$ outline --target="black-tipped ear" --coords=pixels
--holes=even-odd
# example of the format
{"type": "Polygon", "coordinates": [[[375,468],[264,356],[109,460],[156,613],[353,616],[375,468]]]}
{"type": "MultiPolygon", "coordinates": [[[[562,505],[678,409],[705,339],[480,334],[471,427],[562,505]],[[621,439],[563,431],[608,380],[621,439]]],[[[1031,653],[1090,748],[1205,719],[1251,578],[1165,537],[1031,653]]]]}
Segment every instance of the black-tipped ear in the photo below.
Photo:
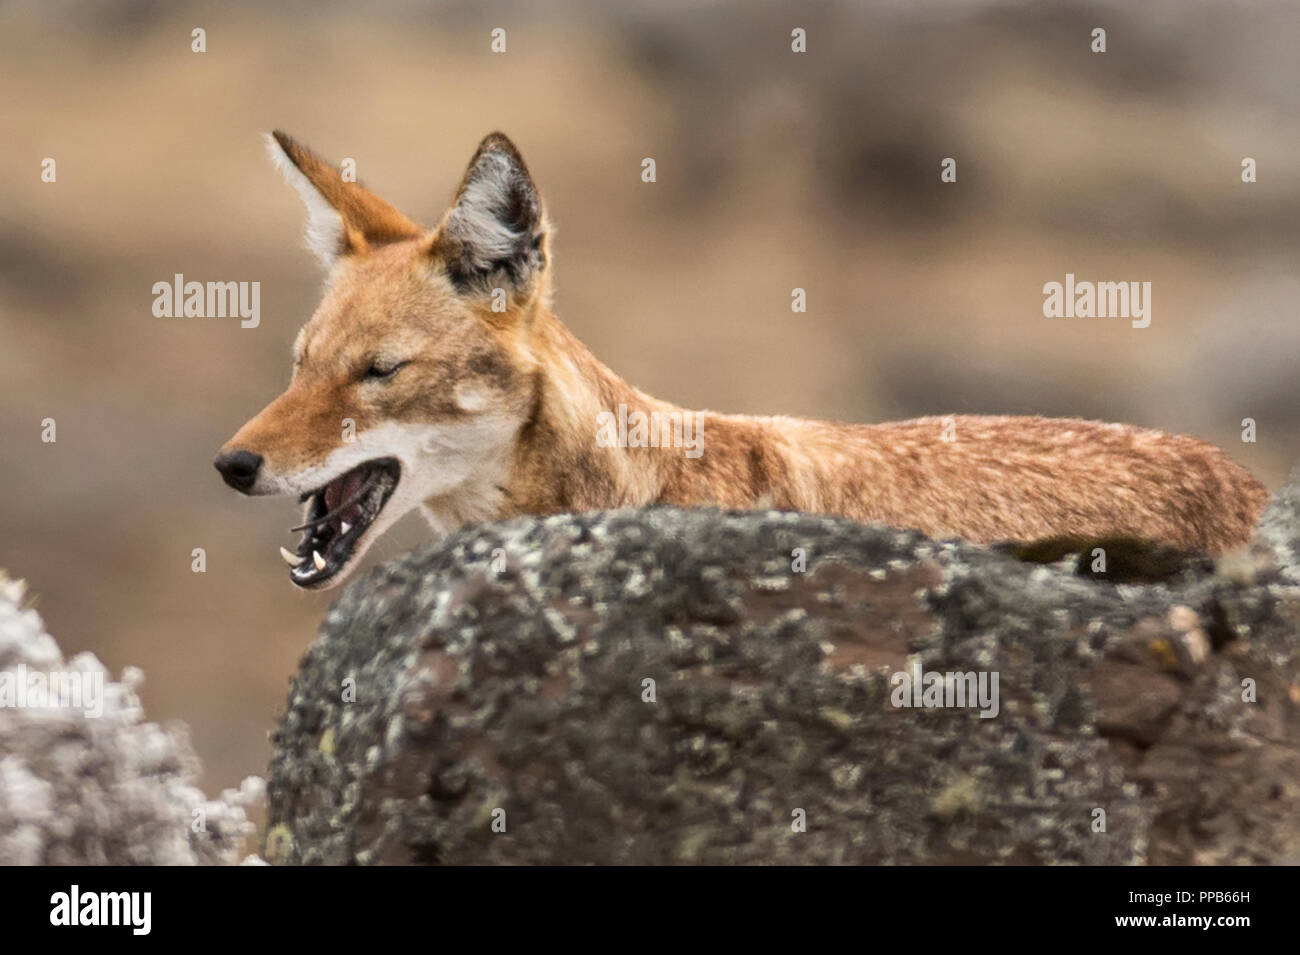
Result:
{"type": "Polygon", "coordinates": [[[491,285],[500,273],[517,289],[526,289],[545,266],[545,227],[540,197],[517,147],[502,133],[492,133],[482,141],[464,176],[454,202],[441,227],[437,247],[453,282],[463,290],[491,285]]]}

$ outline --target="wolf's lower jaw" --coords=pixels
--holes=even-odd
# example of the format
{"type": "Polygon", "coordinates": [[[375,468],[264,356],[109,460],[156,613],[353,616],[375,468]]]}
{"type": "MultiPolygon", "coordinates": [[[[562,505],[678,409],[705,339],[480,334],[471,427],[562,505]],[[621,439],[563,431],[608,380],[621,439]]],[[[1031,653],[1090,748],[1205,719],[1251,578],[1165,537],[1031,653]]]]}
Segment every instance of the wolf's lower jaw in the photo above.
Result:
{"type": "Polygon", "coordinates": [[[290,580],[301,589],[320,589],[341,581],[345,572],[365,550],[373,536],[383,530],[374,526],[402,479],[401,467],[396,459],[391,457],[368,460],[314,491],[303,495],[306,510],[304,523],[293,529],[303,531],[295,555],[282,548],[282,555],[290,567],[290,580]]]}
{"type": "MultiPolygon", "coordinates": [[[[385,511],[404,475],[394,458],[366,462],[317,491],[305,496],[308,517],[295,555],[282,548],[283,557],[290,566],[290,580],[301,589],[324,590],[341,584],[372,542],[405,514],[385,511]],[[352,501],[337,496],[353,486],[352,501]],[[388,519],[380,524],[381,511],[388,519]]],[[[503,515],[507,496],[498,486],[465,487],[424,501],[417,506],[433,533],[432,540],[440,539],[465,524],[495,519],[503,515]]]]}

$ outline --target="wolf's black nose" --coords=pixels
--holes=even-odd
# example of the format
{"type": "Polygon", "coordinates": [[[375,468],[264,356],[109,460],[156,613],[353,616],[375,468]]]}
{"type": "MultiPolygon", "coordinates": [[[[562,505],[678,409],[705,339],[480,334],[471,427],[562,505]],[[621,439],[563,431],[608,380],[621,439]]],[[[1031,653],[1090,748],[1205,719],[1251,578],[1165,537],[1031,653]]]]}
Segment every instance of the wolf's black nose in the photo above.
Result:
{"type": "Polygon", "coordinates": [[[214,465],[228,485],[239,491],[247,493],[256,481],[257,475],[263,460],[262,456],[245,450],[236,450],[218,454],[214,461],[214,465]]]}

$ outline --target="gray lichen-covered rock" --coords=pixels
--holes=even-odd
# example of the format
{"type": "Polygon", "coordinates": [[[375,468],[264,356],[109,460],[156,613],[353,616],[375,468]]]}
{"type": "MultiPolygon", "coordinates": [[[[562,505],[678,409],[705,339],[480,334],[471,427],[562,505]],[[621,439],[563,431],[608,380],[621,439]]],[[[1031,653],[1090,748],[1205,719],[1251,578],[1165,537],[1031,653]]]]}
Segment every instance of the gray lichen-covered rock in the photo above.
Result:
{"type": "Polygon", "coordinates": [[[988,549],[830,518],[793,514],[650,509],[524,520],[474,527],[377,569],[352,585],[330,611],[296,678],[273,757],[266,853],[272,861],[299,863],[1255,863],[1300,861],[1300,599],[1266,549],[1152,585],[1115,584],[1076,577],[1067,562],[1035,567],[988,549]],[[893,675],[921,671],[998,675],[997,709],[895,706],[893,675]]]}
{"type": "Polygon", "coordinates": [[[261,780],[248,780],[240,791],[228,791],[218,800],[207,800],[195,783],[199,768],[184,725],[163,727],[144,721],[136,691],[144,677],[131,668],[115,683],[97,658],[85,652],[66,661],[35,610],[24,605],[23,585],[0,574],[0,865],[230,864],[238,861],[254,829],[243,808],[261,798],[261,780]]]}
{"type": "Polygon", "coordinates": [[[1300,468],[1296,468],[1289,480],[1270,500],[1259,520],[1256,536],[1258,546],[1267,552],[1271,552],[1281,573],[1291,583],[1300,585],[1300,468]]]}

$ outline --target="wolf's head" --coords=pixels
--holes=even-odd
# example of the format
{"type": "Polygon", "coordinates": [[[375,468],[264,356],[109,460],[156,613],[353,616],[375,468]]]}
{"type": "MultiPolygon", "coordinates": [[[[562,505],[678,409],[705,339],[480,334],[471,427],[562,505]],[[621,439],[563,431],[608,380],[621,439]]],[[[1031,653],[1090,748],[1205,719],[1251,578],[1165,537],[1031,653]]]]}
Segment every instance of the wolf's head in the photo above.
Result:
{"type": "Polygon", "coordinates": [[[423,228],[280,131],[266,139],[273,159],[308,207],[308,244],[329,270],[324,299],[296,339],[289,388],[235,433],[213,462],[229,486],[249,495],[295,494],[306,504],[296,555],[283,550],[295,585],[320,589],[339,582],[377,536],[406,512],[425,502],[467,520],[494,514],[518,435],[534,408],[537,390],[535,364],[527,346],[527,327],[550,290],[547,231],[538,192],[516,147],[496,132],[483,140],[470,163],[449,211],[435,229],[423,228]]]}

